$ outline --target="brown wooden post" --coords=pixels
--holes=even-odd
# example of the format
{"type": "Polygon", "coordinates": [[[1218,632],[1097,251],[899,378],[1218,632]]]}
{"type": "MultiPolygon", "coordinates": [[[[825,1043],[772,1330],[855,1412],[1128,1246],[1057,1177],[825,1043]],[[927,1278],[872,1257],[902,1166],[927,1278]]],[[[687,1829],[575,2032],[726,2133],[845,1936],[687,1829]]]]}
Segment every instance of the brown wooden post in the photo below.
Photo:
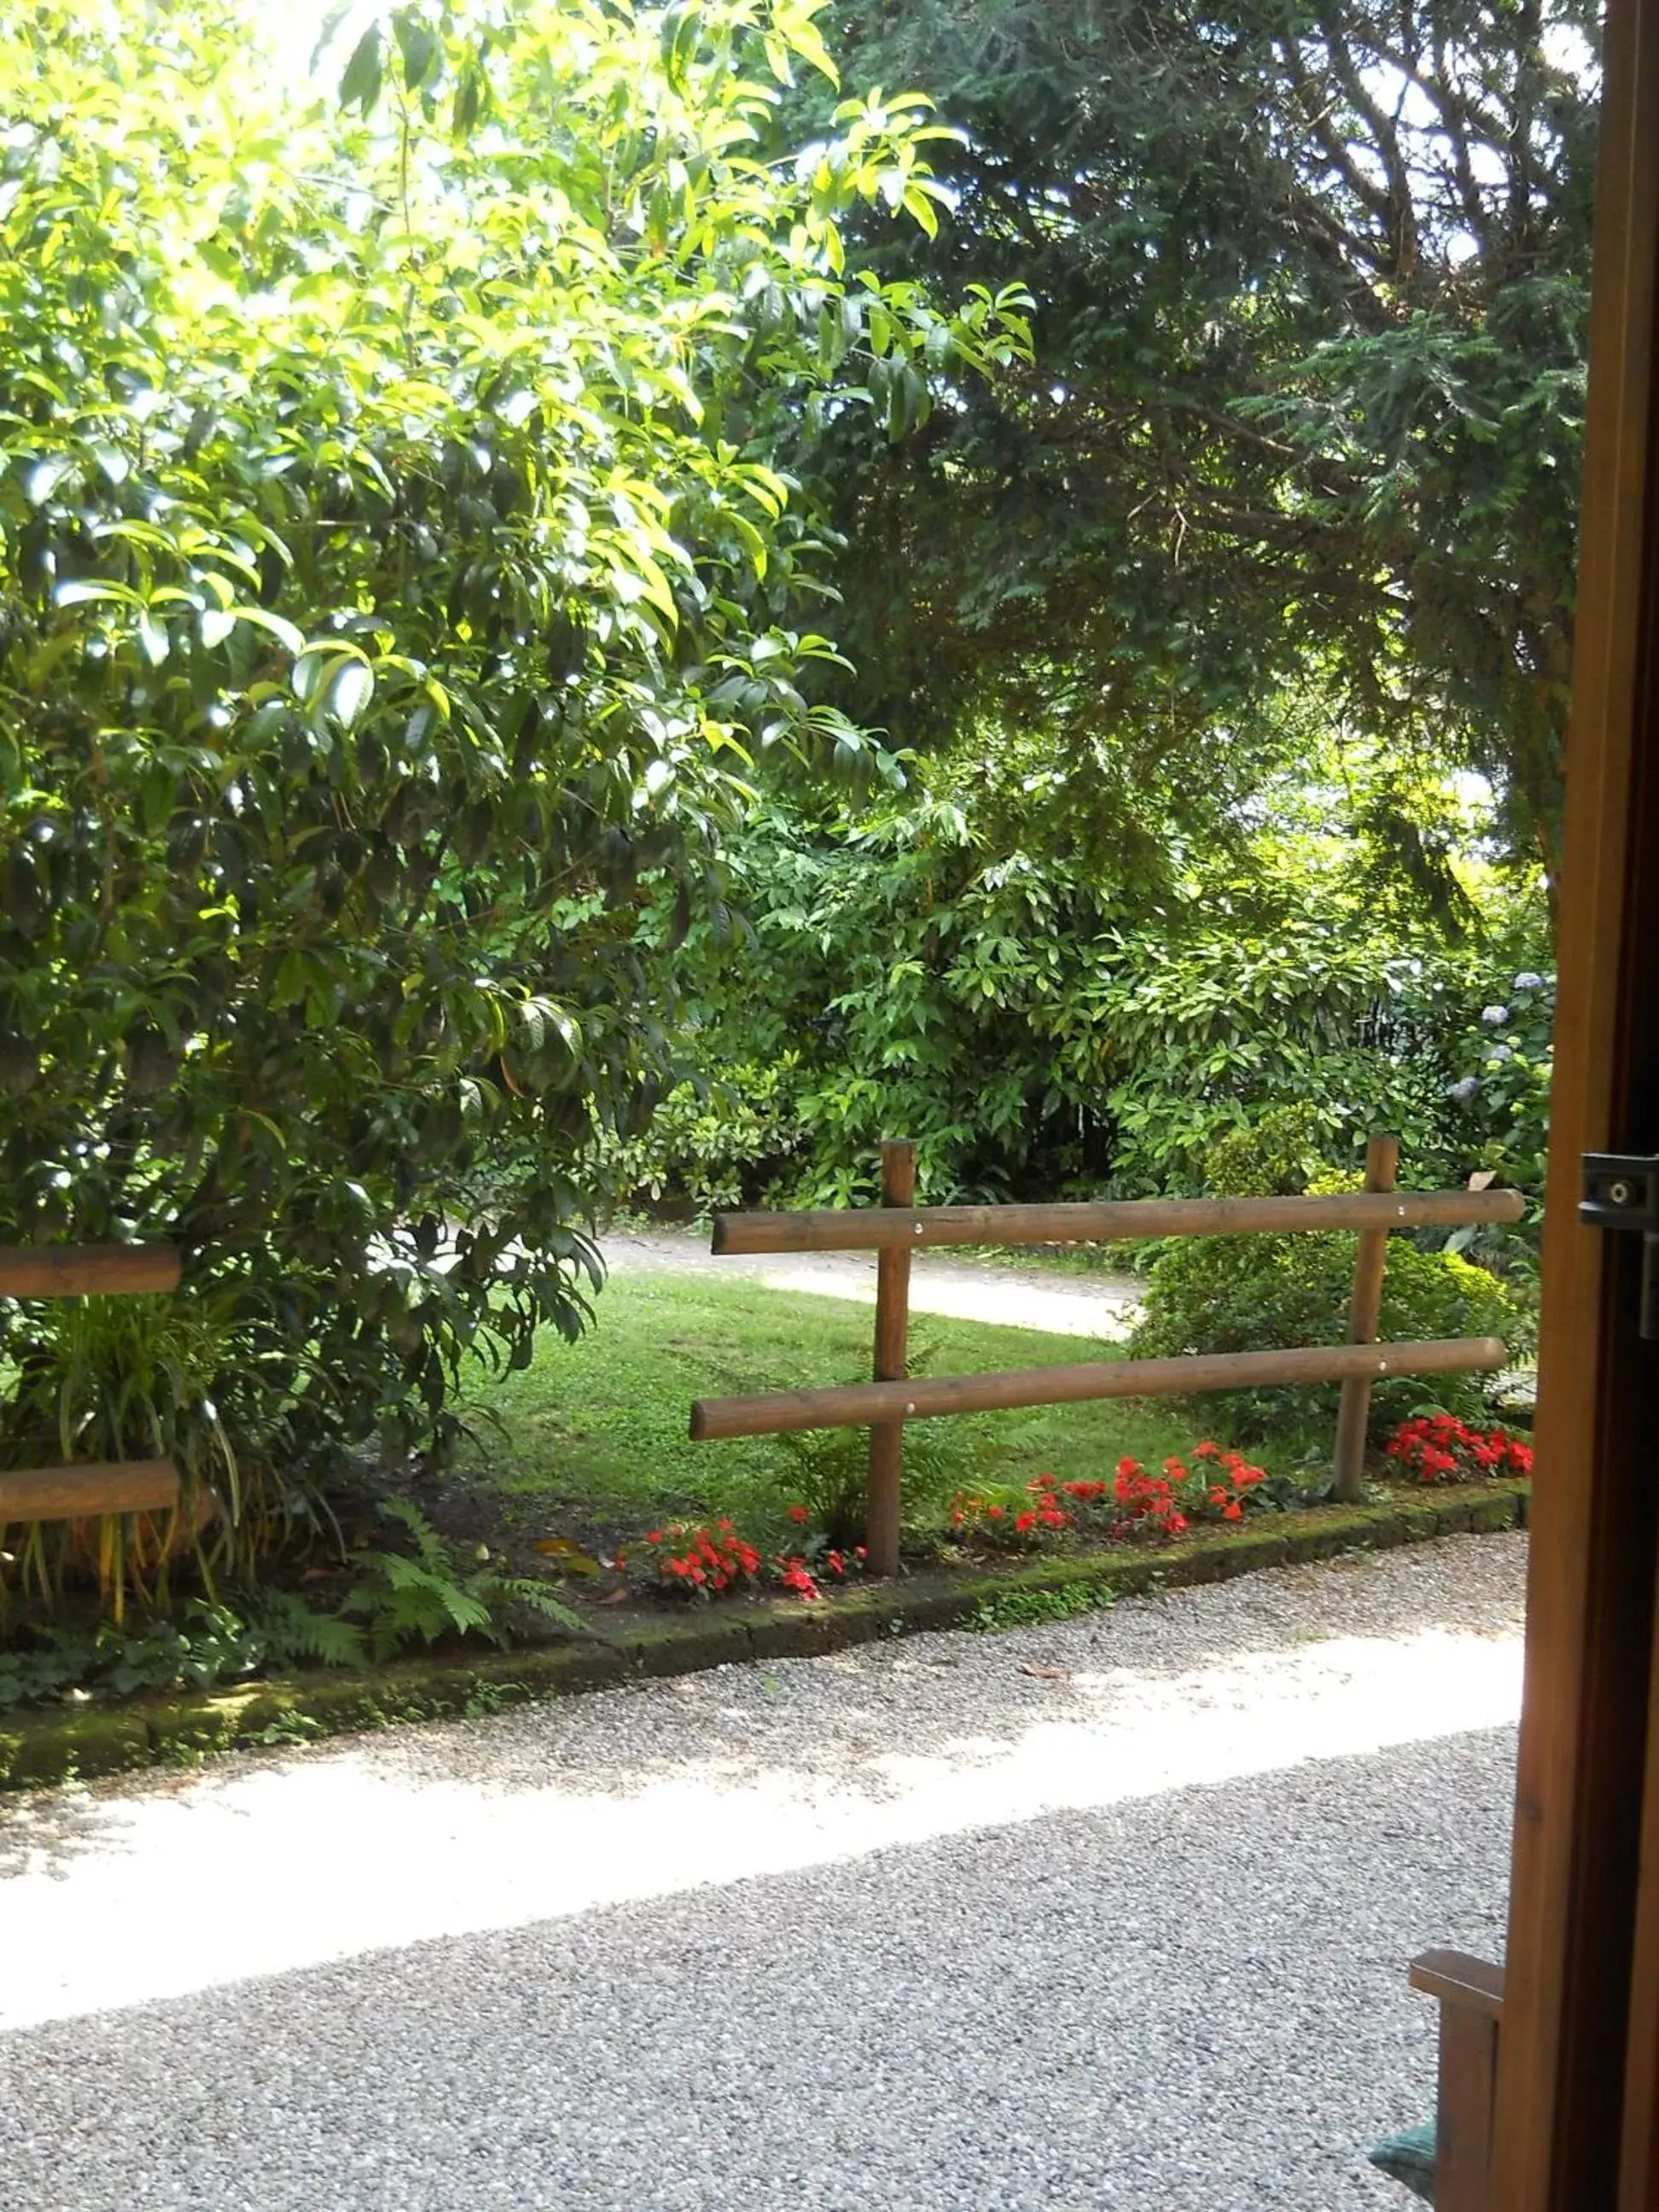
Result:
{"type": "Polygon", "coordinates": [[[1659,1433],[1659,1357],[1638,1331],[1641,1243],[1579,1222],[1584,1152],[1659,1152],[1659,0],[1608,0],[1595,231],[1583,513],[1558,933],[1559,975],[1545,1229],[1534,1487],[1504,2014],[1495,2129],[1492,2203],[1507,2212],[1650,2212],[1659,2199],[1659,1806],[1642,1796],[1659,1790],[1659,1680],[1655,1672],[1659,1512],[1653,1443],[1659,1433]]]}
{"type": "Polygon", "coordinates": [[[1504,1969],[1451,1951],[1431,1951],[1412,1962],[1412,1985],[1440,1998],[1441,2014],[1434,2203],[1437,2212],[1492,2212],[1491,2177],[1494,2100],[1505,1980],[1504,1969]]]}
{"type": "MultiPolygon", "coordinates": [[[[1335,1498],[1343,1502],[1357,1502],[1362,1496],[1364,1452],[1372,1387],[1370,1378],[1355,1378],[1344,1382],[1340,1404],[1334,1460],[1335,1498]]],[[[1377,1339],[1389,1232],[1385,1228],[1364,1231],[1359,1235],[1348,1316],[1347,1340],[1350,1344],[1369,1345],[1377,1339]]],[[[1400,1140],[1394,1135],[1372,1134],[1367,1143],[1365,1186],[1367,1192],[1386,1194],[1395,1189],[1400,1140]]]]}
{"type": "MultiPolygon", "coordinates": [[[[866,1534],[868,1571],[875,1575],[893,1576],[898,1570],[902,1498],[903,1422],[878,1423],[871,1428],[866,1534]]],[[[876,1382],[904,1381],[908,1371],[908,1308],[911,1253],[907,1247],[884,1248],[878,1252],[873,1373],[876,1382]]],[[[883,1204],[889,1207],[908,1207],[914,1202],[915,1181],[915,1147],[909,1141],[886,1140],[881,1145],[883,1204]]]]}

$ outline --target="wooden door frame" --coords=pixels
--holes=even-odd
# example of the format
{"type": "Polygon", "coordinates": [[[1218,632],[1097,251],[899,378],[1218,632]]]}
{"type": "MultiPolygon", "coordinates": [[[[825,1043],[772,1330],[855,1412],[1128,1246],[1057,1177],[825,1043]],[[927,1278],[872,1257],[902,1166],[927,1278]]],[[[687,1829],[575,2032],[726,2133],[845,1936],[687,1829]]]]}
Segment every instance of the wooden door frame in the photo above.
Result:
{"type": "MultiPolygon", "coordinates": [[[[1659,1510],[1659,1455],[1653,1443],[1659,1349],[1638,1342],[1633,1304],[1640,1242],[1579,1225],[1580,1157],[1589,1150],[1659,1150],[1642,1041],[1659,1039],[1659,611],[1656,313],[1659,308],[1659,0],[1608,0],[1604,110],[1595,229],[1590,383],[1559,941],[1561,974],[1548,1185],[1526,1667],[1492,2202],[1496,2212],[1612,2212],[1620,2201],[1620,2135],[1651,2145],[1652,2064],[1642,2080],[1640,2051],[1659,2029],[1650,1986],[1631,2014],[1649,1725],[1659,1510]],[[1634,2081],[1626,2096],[1626,2047],[1632,2029],[1634,2081]]],[[[1645,1942],[1659,1959],[1659,1921],[1644,1903],[1645,1942]]],[[[1627,2192],[1638,2169],[1636,2150],[1626,2155],[1627,2192]]],[[[1622,2212],[1655,2202],[1626,2193],[1622,2212]]]]}

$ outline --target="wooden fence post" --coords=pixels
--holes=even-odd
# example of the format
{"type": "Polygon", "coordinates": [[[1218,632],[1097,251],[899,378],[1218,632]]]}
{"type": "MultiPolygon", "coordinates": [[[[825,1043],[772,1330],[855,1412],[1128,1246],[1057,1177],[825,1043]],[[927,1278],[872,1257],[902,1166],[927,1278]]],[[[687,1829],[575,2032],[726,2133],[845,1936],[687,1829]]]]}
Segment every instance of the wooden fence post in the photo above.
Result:
{"type": "MultiPolygon", "coordinates": [[[[877,1424],[871,1427],[866,1533],[868,1571],[890,1577],[898,1571],[904,1425],[902,1421],[877,1424]]],[[[878,1252],[873,1373],[876,1382],[905,1381],[908,1369],[908,1307],[910,1270],[910,1249],[900,1245],[878,1252]]],[[[883,1205],[889,1207],[908,1207],[914,1203],[915,1180],[915,1146],[908,1141],[884,1140],[881,1145],[883,1205]]]]}
{"type": "MultiPolygon", "coordinates": [[[[1344,1382],[1341,1391],[1334,1459],[1335,1498],[1341,1502],[1357,1502],[1362,1495],[1364,1451],[1372,1388],[1370,1379],[1356,1378],[1344,1382]]],[[[1359,1234],[1348,1316],[1347,1342],[1364,1345],[1377,1340],[1389,1231],[1381,1228],[1359,1234]]],[[[1396,1136],[1373,1134],[1367,1140],[1365,1190],[1373,1193],[1390,1193],[1395,1187],[1400,1141],[1396,1136]]]]}

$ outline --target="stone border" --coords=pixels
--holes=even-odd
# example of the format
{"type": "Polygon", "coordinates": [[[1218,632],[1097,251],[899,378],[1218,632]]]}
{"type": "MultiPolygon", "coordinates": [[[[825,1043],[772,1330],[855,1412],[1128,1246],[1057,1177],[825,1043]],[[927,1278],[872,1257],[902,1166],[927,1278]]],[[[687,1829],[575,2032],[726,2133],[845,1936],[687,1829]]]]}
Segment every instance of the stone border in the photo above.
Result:
{"type": "Polygon", "coordinates": [[[235,1689],[52,1713],[27,1712],[0,1724],[0,1790],[46,1786],[161,1764],[189,1766],[230,1748],[292,1744],[410,1721],[479,1715],[518,1704],[760,1659],[817,1655],[915,1631],[945,1629],[1016,1611],[1022,1597],[1076,1612],[1151,1590],[1221,1581],[1255,1571],[1328,1559],[1343,1552],[1387,1549],[1458,1533],[1494,1532],[1526,1525],[1530,1484],[1520,1479],[1402,1494],[1385,1504],[1314,1507],[1222,1534],[1212,1533],[1153,1551],[1127,1548],[1053,1558],[990,1571],[920,1573],[898,1583],[850,1590],[816,1606],[791,1600],[702,1610],[580,1643],[483,1656],[476,1661],[395,1661],[370,1674],[314,1673],[257,1682],[235,1689]]]}

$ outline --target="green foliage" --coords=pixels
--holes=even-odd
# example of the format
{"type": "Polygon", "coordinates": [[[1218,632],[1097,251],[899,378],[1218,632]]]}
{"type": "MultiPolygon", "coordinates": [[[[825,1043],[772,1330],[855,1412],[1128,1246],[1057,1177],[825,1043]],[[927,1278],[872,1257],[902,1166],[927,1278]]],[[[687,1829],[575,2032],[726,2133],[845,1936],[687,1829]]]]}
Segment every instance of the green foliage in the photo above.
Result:
{"type": "Polygon", "coordinates": [[[314,1611],[292,1592],[270,1591],[232,1603],[187,1599],[172,1620],[154,1619],[129,1630],[106,1620],[88,1629],[37,1620],[0,1651],[0,1708],[129,1696],[149,1691],[208,1689],[297,1662],[356,1667],[367,1657],[363,1638],[349,1623],[314,1611]]]}
{"type": "Polygon", "coordinates": [[[429,1644],[447,1636],[477,1636],[498,1645],[508,1641],[509,1622],[501,1617],[503,1609],[520,1607],[570,1629],[581,1629],[580,1620],[539,1581],[506,1575],[483,1547],[471,1565],[465,1563],[459,1548],[443,1539],[411,1502],[392,1498],[380,1504],[380,1516],[402,1533],[407,1550],[359,1549],[349,1554],[362,1577],[341,1608],[345,1616],[363,1620],[368,1653],[379,1660],[416,1642],[429,1644]]]}
{"type": "Polygon", "coordinates": [[[337,1613],[319,1612],[292,1590],[266,1587],[247,1603],[251,1623],[263,1644],[264,1658],[271,1664],[352,1668],[365,1665],[368,1652],[363,1635],[355,1624],[337,1613]]]}
{"type": "MultiPolygon", "coordinates": [[[[1510,975],[1493,976],[1493,992],[1459,1042],[1455,1054],[1460,1073],[1448,1093],[1467,1120],[1468,1133],[1480,1144],[1479,1164],[1529,1194],[1535,1212],[1541,1208],[1547,1161],[1550,1089],[1553,1072],[1554,973],[1524,967],[1510,975]]],[[[1458,1231],[1449,1249],[1487,1254],[1485,1243],[1471,1231],[1458,1231]]]]}
{"type": "Polygon", "coordinates": [[[362,1548],[349,1555],[359,1577],[338,1609],[321,1612],[293,1590],[269,1587],[221,1602],[186,1598],[173,1619],[154,1618],[130,1630],[107,1620],[84,1629],[36,1618],[0,1650],[0,1709],[173,1688],[203,1689],[296,1665],[356,1668],[447,1637],[477,1638],[499,1645],[509,1641],[514,1613],[532,1613],[566,1628],[580,1629],[580,1620],[539,1581],[507,1575],[487,1559],[469,1559],[438,1535],[415,1505],[396,1499],[383,1502],[380,1513],[406,1548],[362,1548]]]}
{"type": "Polygon", "coordinates": [[[7,1352],[15,1373],[0,1418],[0,1465],[170,1458],[180,1474],[180,1510],[171,1516],[105,1516],[92,1534],[63,1523],[33,1523],[12,1533],[12,1549],[0,1558],[0,1607],[30,1595],[52,1608],[78,1567],[90,1565],[118,1624],[130,1600],[165,1608],[171,1562],[188,1554],[211,1590],[216,1577],[246,1578],[270,1542],[316,1517],[315,1502],[280,1474],[283,1430],[274,1401],[261,1396],[260,1351],[226,1290],[204,1295],[94,1297],[16,1307],[8,1328],[7,1352]]]}
{"type": "Polygon", "coordinates": [[[939,743],[979,716],[1105,747],[1156,784],[1179,763],[1194,784],[1265,742],[1282,691],[1315,688],[1349,746],[1385,742],[1400,780],[1378,782],[1379,826],[1409,872],[1433,860],[1409,797],[1412,761],[1472,765],[1492,778],[1506,849],[1528,865],[1555,858],[1573,599],[1601,11],[1589,0],[1402,9],[1389,0],[1349,0],[1340,9],[1261,0],[1152,7],[1133,0],[848,0],[843,50],[873,75],[923,84],[963,137],[940,155],[953,198],[923,262],[994,286],[1016,272],[1037,299],[1030,368],[993,392],[975,391],[884,466],[840,471],[845,644],[861,674],[841,696],[907,743],[939,743]]]}
{"type": "Polygon", "coordinates": [[[917,764],[909,792],[861,807],[767,807],[732,852],[732,887],[754,935],[736,947],[694,927],[680,957],[686,1012],[674,1040],[691,1073],[645,1133],[605,1151],[602,1171],[623,1198],[684,1196],[701,1206],[766,1196],[836,1204],[872,1198],[879,1138],[898,1132],[917,1141],[920,1186],[928,1200],[1203,1190],[1218,1142],[1288,1107],[1310,1116],[1310,1158],[1357,1165],[1369,1130],[1400,1133],[1408,1181],[1457,1183],[1482,1166],[1532,1189],[1547,1095],[1541,1080],[1527,1091],[1530,1121],[1471,1110],[1455,1087],[1492,1034],[1480,1016],[1537,952],[1539,898],[1499,898],[1479,881],[1465,934],[1453,940],[1427,915],[1389,913],[1341,831],[1275,820],[1247,838],[1166,825],[1167,841],[1148,852],[1122,834],[1123,817],[1105,795],[1091,830],[1085,811],[1090,769],[1039,741],[989,738],[917,764]]]}
{"type": "Polygon", "coordinates": [[[994,1594],[980,1603],[968,1626],[981,1633],[997,1633],[1072,1619],[1087,1612],[1106,1608],[1116,1601],[1118,1592],[1109,1582],[1079,1580],[1053,1588],[1039,1589],[1012,1589],[994,1594]]]}
{"type": "MultiPolygon", "coordinates": [[[[776,1489],[784,1502],[798,1501],[806,1506],[810,1525],[837,1548],[849,1550],[864,1538],[870,1446],[867,1429],[840,1429],[793,1433],[779,1438],[785,1461],[776,1479],[776,1489]]],[[[907,1526],[927,1528],[938,1525],[951,1497],[971,1474],[975,1442],[959,1420],[911,1421],[905,1424],[902,1505],[907,1526]]]]}
{"type": "MultiPolygon", "coordinates": [[[[799,161],[756,159],[793,66],[830,67],[806,0],[711,0],[636,15],[623,5],[402,7],[362,28],[333,102],[276,64],[252,15],[216,0],[40,0],[0,40],[0,1231],[4,1242],[166,1236],[182,1247],[191,1296],[223,1330],[228,1358],[189,1401],[246,1424],[207,1480],[227,1490],[282,1430],[285,1471],[326,1480],[355,1457],[447,1449],[459,1363],[476,1348],[521,1366],[542,1324],[575,1333],[597,1275],[578,1161],[592,1129],[636,1129],[666,1080],[671,943],[696,913],[724,931],[717,853],[759,774],[880,775],[892,764],[803,682],[833,651],[802,611],[823,585],[816,516],[772,461],[778,424],[826,410],[896,434],[1022,341],[1012,301],[975,293],[954,317],[853,265],[840,227],[854,208],[933,224],[924,102],[849,98],[799,161]],[[513,1159],[493,1212],[467,1208],[480,1161],[513,1159]]],[[[29,1357],[40,1332],[8,1324],[9,1356],[29,1357]]]]}
{"type": "Polygon", "coordinates": [[[1307,1193],[1325,1173],[1324,1143],[1327,1133],[1319,1109],[1304,1101],[1269,1109],[1254,1121],[1232,1129],[1214,1140],[1209,1149],[1205,1176],[1206,1194],[1218,1197],[1255,1195],[1297,1195],[1307,1193]]]}
{"type": "Polygon", "coordinates": [[[1115,1055],[1109,1103],[1118,1136],[1116,1181],[1129,1194],[1210,1188],[1210,1167],[1230,1135],[1251,1132],[1262,1118],[1293,1111],[1303,1152],[1352,1161],[1372,1128],[1398,1133],[1412,1170],[1432,1171],[1448,1153],[1447,1033],[1465,1018],[1468,984],[1447,958],[1399,953],[1359,932],[1351,916],[1302,912],[1272,933],[1208,928],[1172,943],[1146,933],[1121,944],[1120,965],[1103,994],[1115,1055]]]}
{"type": "MultiPolygon", "coordinates": [[[[1357,1241],[1352,1236],[1302,1235],[1171,1239],[1158,1246],[1131,1348],[1136,1357],[1163,1357],[1333,1344],[1344,1340],[1357,1241]]],[[[1503,1283],[1452,1249],[1426,1251],[1397,1234],[1389,1240],[1383,1278],[1379,1336],[1395,1342],[1491,1334],[1519,1350],[1527,1334],[1527,1319],[1503,1283]]],[[[1323,1112],[1306,1101],[1273,1109],[1217,1140],[1210,1155],[1205,1185],[1214,1195],[1287,1194],[1356,1187],[1358,1176],[1321,1167],[1323,1112]]],[[[1218,1425],[1243,1439],[1298,1434],[1316,1457],[1328,1453],[1339,1392],[1330,1386],[1206,1396],[1218,1425]]],[[[1476,1419],[1485,1409],[1483,1379],[1477,1375],[1427,1378],[1401,1376],[1373,1386],[1370,1427],[1375,1436],[1390,1430],[1431,1396],[1459,1416],[1476,1419]]]]}
{"type": "Polygon", "coordinates": [[[179,1622],[156,1621],[131,1633],[109,1622],[85,1632],[42,1626],[20,1648],[0,1649],[0,1709],[60,1702],[68,1692],[125,1695],[160,1688],[203,1689],[251,1674],[269,1654],[270,1644],[228,1607],[198,1600],[186,1602],[179,1622]]]}
{"type": "MultiPolygon", "coordinates": [[[[809,1133],[796,1108],[802,1073],[800,1052],[781,1042],[771,1057],[760,1034],[741,1035],[738,1022],[711,1024],[706,1000],[689,1026],[682,1050],[697,1064],[697,1073],[677,1084],[660,1102],[644,1131],[624,1137],[605,1129],[596,1131],[592,1149],[592,1176],[623,1203],[684,1200],[697,1216],[738,1206],[757,1182],[774,1176],[809,1144],[809,1133]],[[729,1037],[754,1055],[736,1065],[719,1060],[720,1044],[729,1037]]],[[[758,983],[749,1003],[758,1028],[778,1036],[768,984],[758,983]]]]}
{"type": "MultiPolygon", "coordinates": [[[[1132,1341],[1134,1356],[1154,1358],[1332,1344],[1343,1342],[1356,1240],[1352,1237],[1300,1236],[1194,1238],[1169,1245],[1152,1267],[1142,1321],[1132,1341]]],[[[1505,1288],[1485,1271],[1453,1253],[1424,1253],[1396,1236],[1389,1243],[1383,1282],[1380,1338],[1395,1342],[1487,1334],[1513,1340],[1520,1332],[1519,1315],[1505,1288]]],[[[1336,1386],[1206,1395],[1215,1425],[1243,1440],[1300,1432],[1312,1447],[1328,1451],[1338,1400],[1336,1386]]],[[[1480,1376],[1444,1376],[1430,1378],[1403,1376],[1378,1382],[1372,1392],[1371,1429],[1380,1437],[1430,1399],[1466,1419],[1479,1419],[1485,1407],[1480,1376]]]]}

